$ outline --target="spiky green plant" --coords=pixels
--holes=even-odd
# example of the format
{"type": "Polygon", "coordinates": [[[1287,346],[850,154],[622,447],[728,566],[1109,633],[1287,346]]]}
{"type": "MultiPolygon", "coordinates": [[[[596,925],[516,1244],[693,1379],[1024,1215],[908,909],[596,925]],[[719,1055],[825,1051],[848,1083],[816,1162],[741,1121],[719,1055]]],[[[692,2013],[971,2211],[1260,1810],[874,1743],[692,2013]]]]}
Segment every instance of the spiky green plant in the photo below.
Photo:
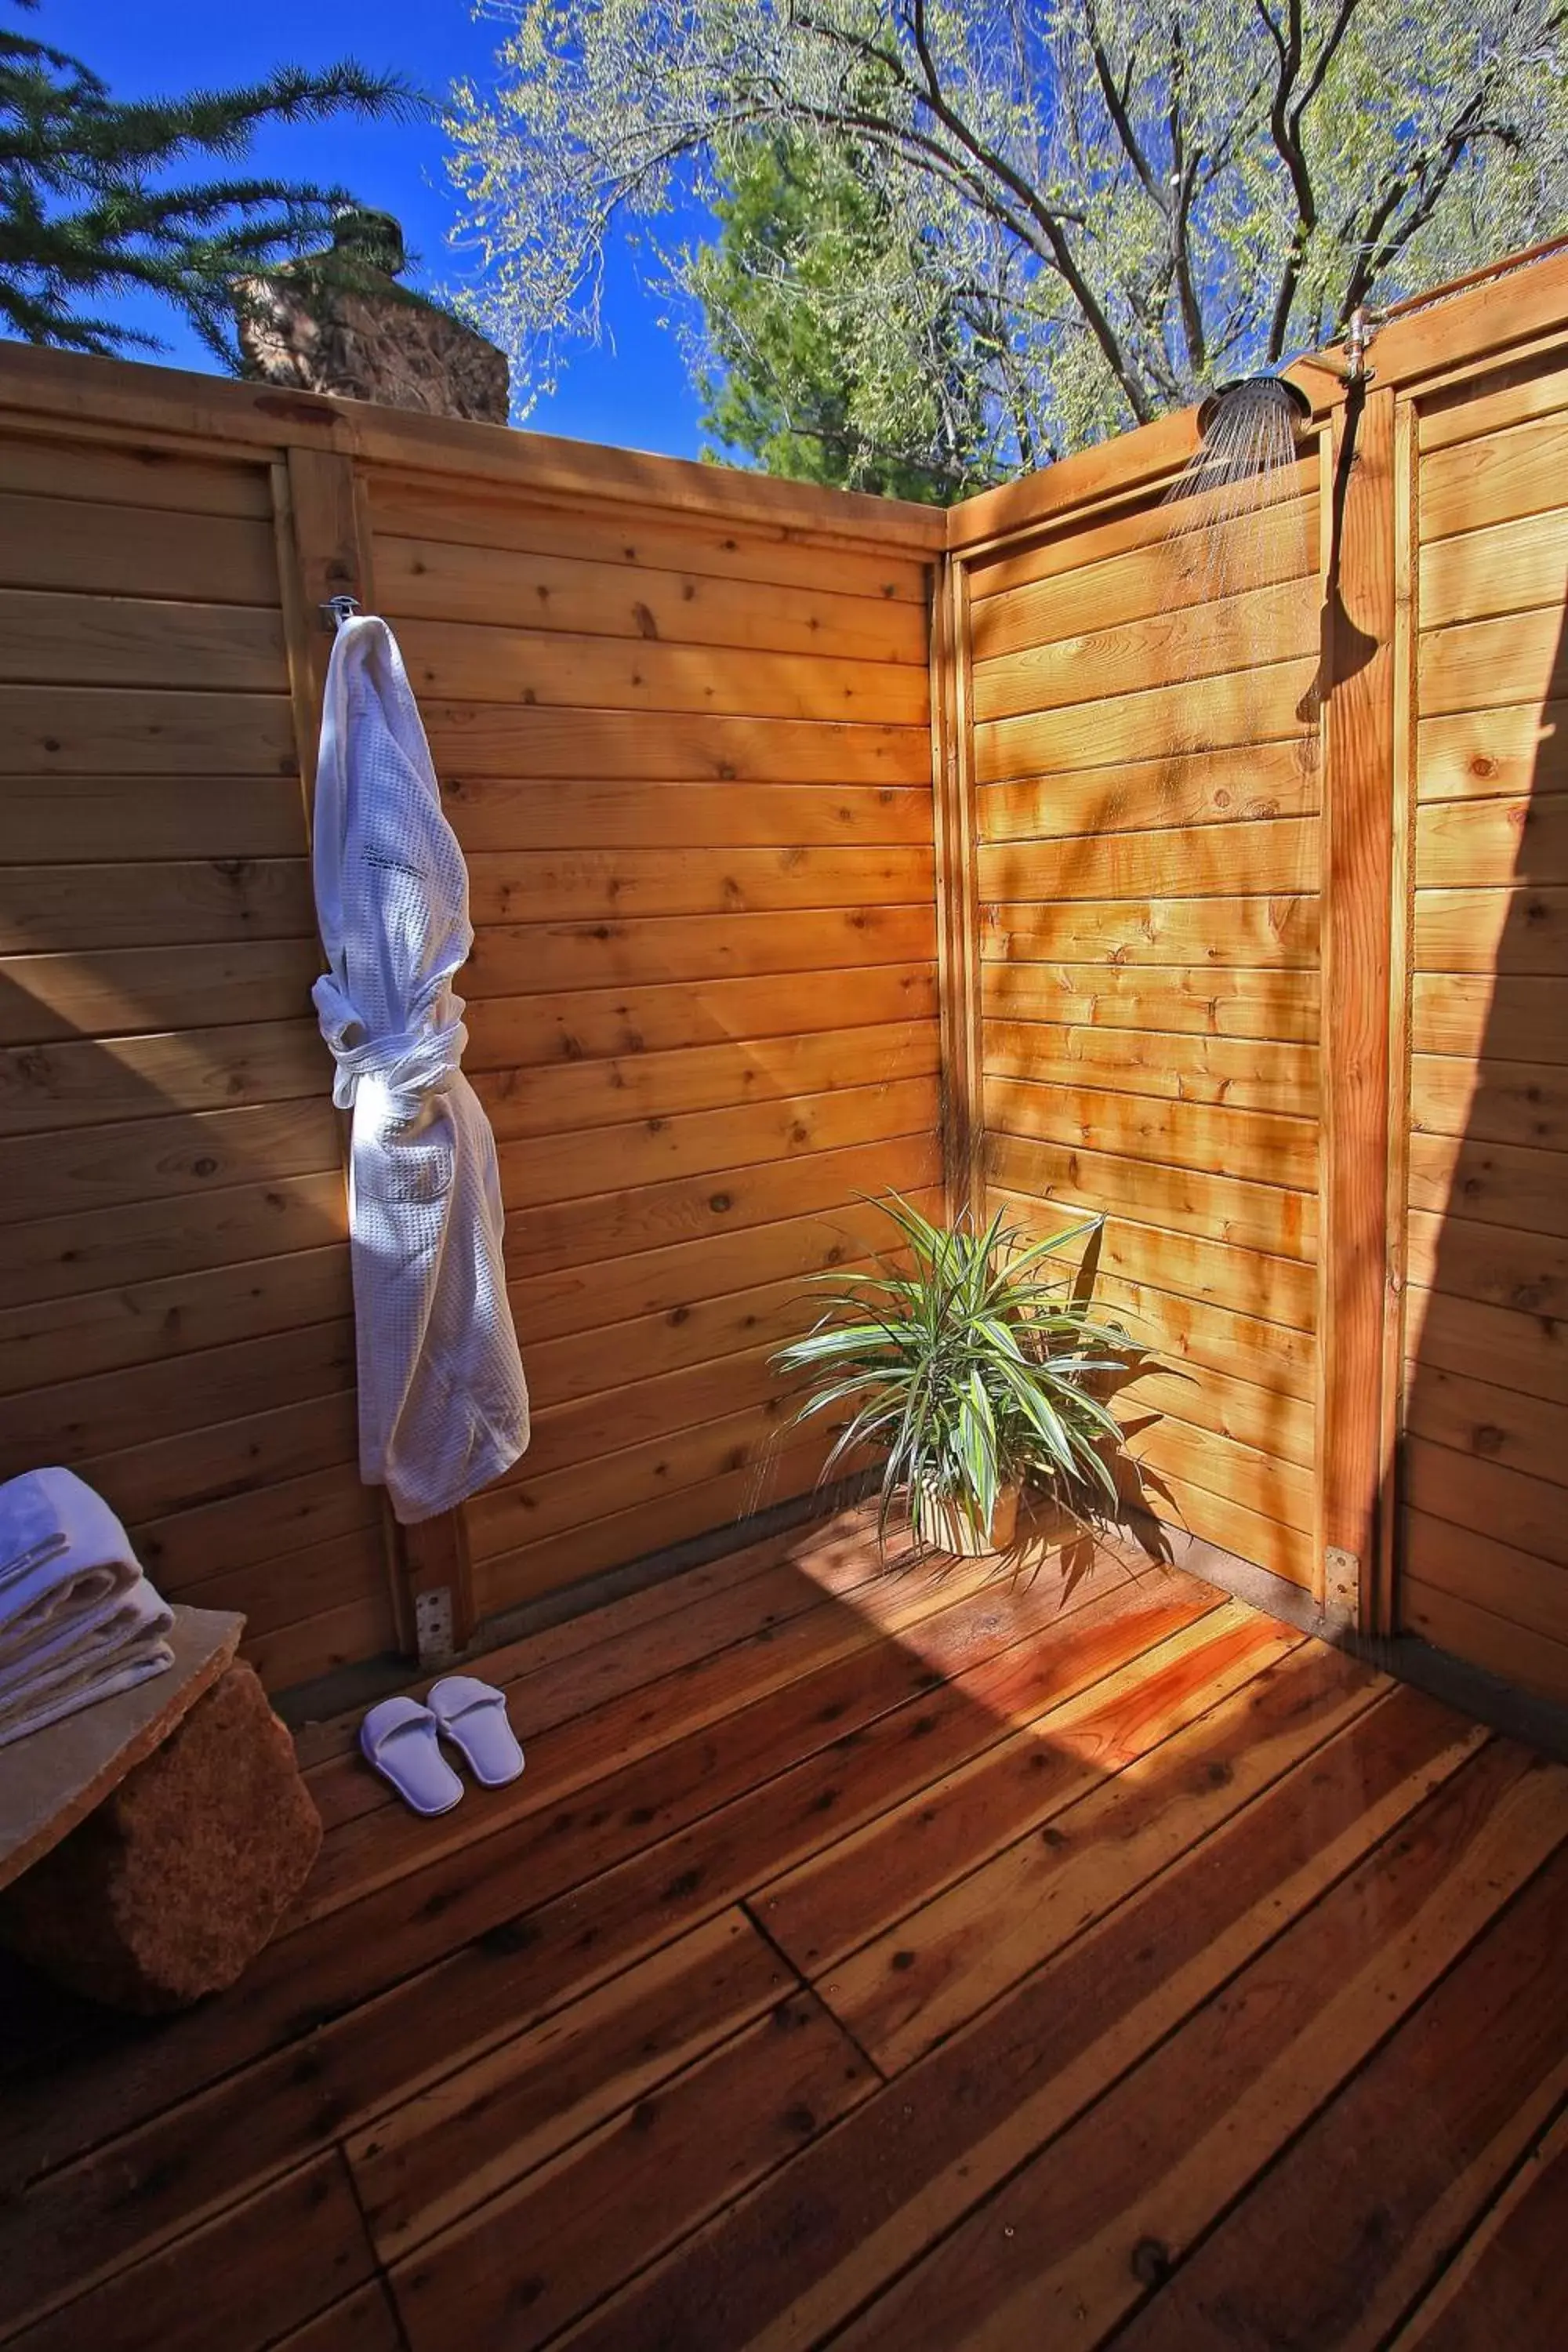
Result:
{"type": "Polygon", "coordinates": [[[1119,1494],[1111,1465],[1121,1433],[1102,1396],[1108,1385],[1130,1377],[1145,1352],[1117,1327],[1092,1319],[1087,1281],[1062,1267],[1061,1252],[1081,1240],[1088,1247],[1104,1221],[1093,1216],[1035,1241],[1000,1212],[979,1230],[965,1217],[945,1229],[895,1195],[882,1204],[901,1236],[903,1264],[879,1258],[877,1272],[822,1277],[835,1286],[814,1328],[773,1355],[775,1371],[810,1382],[797,1420],[852,1405],[824,1466],[824,1478],[858,1449],[868,1446],[883,1455],[878,1531],[884,1538],[895,1500],[904,1491],[916,1518],[938,1505],[953,1507],[984,1542],[1001,1491],[1025,1479],[1041,1486],[1080,1527],[1097,1501],[1114,1507],[1119,1494]]]}

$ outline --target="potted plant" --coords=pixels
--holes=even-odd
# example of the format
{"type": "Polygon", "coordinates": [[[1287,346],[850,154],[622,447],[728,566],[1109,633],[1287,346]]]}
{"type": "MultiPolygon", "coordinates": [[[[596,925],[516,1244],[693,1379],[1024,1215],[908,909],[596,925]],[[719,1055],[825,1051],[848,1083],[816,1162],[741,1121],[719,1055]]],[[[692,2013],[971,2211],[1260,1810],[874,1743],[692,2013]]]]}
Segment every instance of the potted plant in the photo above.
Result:
{"type": "Polygon", "coordinates": [[[879,1533],[900,1495],[906,1496],[917,1537],[935,1549],[974,1557],[1010,1546],[1025,1481],[1042,1488],[1079,1528],[1097,1500],[1114,1508],[1119,1494],[1111,1465],[1121,1433],[1102,1393],[1125,1380],[1142,1351],[1122,1331],[1091,1320],[1086,1282],[1061,1267],[1060,1253],[1079,1240],[1089,1245],[1104,1221],[1094,1216],[1035,1242],[1000,1212],[980,1231],[965,1217],[943,1229],[896,1196],[883,1204],[902,1239],[901,1264],[880,1259],[876,1273],[823,1277],[836,1285],[812,1330],[775,1353],[774,1369],[810,1383],[797,1419],[852,1406],[824,1465],[824,1477],[862,1446],[882,1453],[879,1533]]]}

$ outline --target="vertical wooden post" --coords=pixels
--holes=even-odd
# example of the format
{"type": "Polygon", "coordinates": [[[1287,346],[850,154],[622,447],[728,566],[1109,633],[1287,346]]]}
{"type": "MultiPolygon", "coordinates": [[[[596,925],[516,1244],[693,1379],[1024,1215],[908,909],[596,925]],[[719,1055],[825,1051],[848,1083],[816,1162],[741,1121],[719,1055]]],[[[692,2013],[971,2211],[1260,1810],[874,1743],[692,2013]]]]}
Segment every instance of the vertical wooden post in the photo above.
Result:
{"type": "Polygon", "coordinates": [[[1388,1201],[1389,1037],[1394,751],[1395,621],[1394,392],[1354,385],[1334,416],[1331,447],[1332,548],[1324,612],[1323,843],[1318,1475],[1316,1590],[1321,1603],[1372,1623],[1384,1466],[1384,1367],[1388,1201]]]}
{"type": "Polygon", "coordinates": [[[942,1044],[943,1170],[947,1213],[951,1221],[967,1208],[977,1219],[984,1209],[984,1133],[976,829],[973,774],[973,736],[969,686],[969,587],[967,565],[951,557],[937,568],[932,604],[931,648],[934,816],[939,998],[942,1044]]]}
{"type": "MultiPolygon", "coordinates": [[[[332,596],[346,593],[368,609],[374,603],[368,540],[353,460],[339,452],[293,446],[273,468],[273,499],[297,746],[304,795],[306,835],[310,839],[322,696],[334,633],[321,607],[332,596]]],[[[467,1645],[473,1632],[476,1612],[465,1518],[461,1508],[410,1528],[398,1525],[384,1500],[383,1529],[396,1636],[401,1647],[423,1664],[438,1664],[467,1645]]],[[[347,1165],[348,1121],[342,1123],[347,1165]]]]}

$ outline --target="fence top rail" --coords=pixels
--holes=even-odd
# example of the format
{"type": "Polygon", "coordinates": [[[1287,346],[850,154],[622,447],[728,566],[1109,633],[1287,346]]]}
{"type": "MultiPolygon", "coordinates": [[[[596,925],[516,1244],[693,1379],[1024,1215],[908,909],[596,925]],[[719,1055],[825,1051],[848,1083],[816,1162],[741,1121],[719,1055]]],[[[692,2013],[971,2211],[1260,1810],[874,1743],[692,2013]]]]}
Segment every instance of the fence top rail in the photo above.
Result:
{"type": "MultiPolygon", "coordinates": [[[[1557,240],[1395,306],[1374,330],[1368,354],[1373,383],[1398,390],[1414,390],[1480,363],[1500,361],[1520,347],[1568,330],[1568,241],[1557,240]]],[[[1174,476],[1198,446],[1197,410],[1194,405],[1065,458],[1042,471],[963,500],[949,511],[949,551],[967,557],[999,541],[1045,529],[1100,500],[1136,494],[1174,476]]],[[[1307,360],[1286,370],[1312,401],[1314,417],[1322,418],[1345,399],[1345,383],[1307,360]]],[[[1332,346],[1323,355],[1331,369],[1342,363],[1332,346]]]]}
{"type": "Polygon", "coordinates": [[[181,445],[192,455],[267,459],[296,446],[333,452],[363,461],[548,499],[639,508],[896,551],[920,561],[938,555],[946,544],[945,512],[911,502],[787,481],[728,467],[604,446],[500,425],[433,417],[360,401],[0,341],[0,429],[123,435],[181,445]]]}

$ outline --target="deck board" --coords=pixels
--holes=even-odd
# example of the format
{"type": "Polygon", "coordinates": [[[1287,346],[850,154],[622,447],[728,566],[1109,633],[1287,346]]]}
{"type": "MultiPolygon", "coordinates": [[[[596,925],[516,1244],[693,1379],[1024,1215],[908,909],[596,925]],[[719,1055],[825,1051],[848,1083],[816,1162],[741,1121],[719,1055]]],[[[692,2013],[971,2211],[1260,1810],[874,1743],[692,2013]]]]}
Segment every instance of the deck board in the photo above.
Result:
{"type": "Polygon", "coordinates": [[[730,2352],[765,2346],[1237,2347],[1479,2344],[1547,2345],[1561,2303],[1568,2032],[1553,1965],[1568,1933],[1568,1773],[1130,1548],[1015,1582],[878,1561],[867,1515],[754,1547],[495,1654],[530,1760],[522,1781],[424,1824],[397,1809],[353,1757],[352,1722],[308,1727],[300,1747],[330,1821],[321,1868],[297,1913],[235,1993],[154,2029],[95,2016],[7,1977],[0,2125],[0,2342],[43,2352],[80,2342],[350,2352],[571,2345],[579,2352],[730,2352]]]}

